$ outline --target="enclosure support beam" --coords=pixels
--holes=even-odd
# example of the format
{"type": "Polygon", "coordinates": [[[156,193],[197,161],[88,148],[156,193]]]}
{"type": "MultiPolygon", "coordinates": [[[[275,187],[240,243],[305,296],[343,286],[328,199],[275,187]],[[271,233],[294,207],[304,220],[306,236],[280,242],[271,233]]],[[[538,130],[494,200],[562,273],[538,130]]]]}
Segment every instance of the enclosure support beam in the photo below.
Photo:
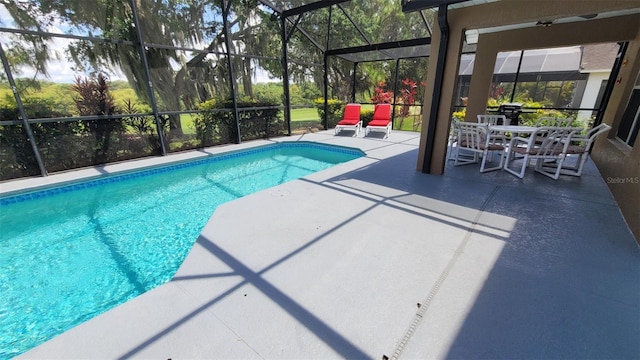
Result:
{"type": "Polygon", "coordinates": [[[237,144],[241,143],[240,123],[237,102],[237,98],[235,82],[235,78],[230,53],[230,48],[228,20],[228,16],[231,4],[230,1],[227,5],[227,0],[221,0],[223,13],[223,31],[224,35],[225,45],[227,56],[227,63],[229,72],[230,84],[230,91],[232,95],[233,111],[235,121],[236,125],[236,142],[237,144]]]}
{"type": "Polygon", "coordinates": [[[358,62],[354,62],[353,68],[352,85],[351,102],[354,103],[355,103],[356,93],[356,86],[357,78],[356,74],[357,72],[358,62]]]}
{"type": "MultiPolygon", "coordinates": [[[[323,52],[324,64],[324,108],[324,129],[327,130],[329,129],[328,118],[328,57],[328,51],[326,50],[323,52]]],[[[329,26],[327,26],[327,41],[325,49],[330,49],[329,48],[330,38],[330,32],[332,16],[332,7],[329,7],[329,11],[328,22],[329,26]]]]}
{"type": "Polygon", "coordinates": [[[36,143],[34,135],[29,123],[19,94],[5,53],[1,42],[0,44],[0,57],[2,61],[6,76],[15,98],[17,107],[18,107],[23,126],[26,132],[37,162],[40,172],[42,176],[47,176],[48,174],[36,143]]]}
{"type": "Polygon", "coordinates": [[[167,156],[167,151],[163,131],[164,125],[161,120],[158,111],[158,109],[150,73],[148,61],[146,54],[146,49],[138,15],[135,1],[131,0],[130,4],[134,21],[138,41],[136,45],[139,51],[143,64],[144,71],[148,86],[147,87],[150,103],[154,117],[162,156],[167,156]]]}
{"type": "MultiPolygon", "coordinates": [[[[352,47],[327,50],[326,51],[329,56],[345,55],[349,54],[353,54],[372,51],[380,51],[390,49],[404,48],[423,45],[427,45],[431,44],[431,37],[424,38],[420,38],[390,42],[381,43],[366,45],[352,47]]],[[[422,55],[416,57],[422,57],[422,55]]]]}
{"type": "Polygon", "coordinates": [[[447,16],[447,4],[441,4],[438,10],[438,20],[441,36],[439,43],[439,48],[435,74],[433,98],[429,116],[428,126],[426,134],[426,140],[422,168],[422,172],[427,173],[431,173],[431,166],[434,149],[434,142],[437,122],[441,100],[441,95],[443,83],[444,71],[449,40],[449,28],[447,16]]]}
{"type": "Polygon", "coordinates": [[[326,0],[322,1],[318,1],[287,10],[283,11],[283,14],[286,18],[291,16],[309,12],[323,8],[328,7],[332,7],[332,5],[337,4],[344,2],[351,1],[349,0],[326,0]]]}
{"type": "Polygon", "coordinates": [[[324,105],[323,103],[324,109],[323,123],[325,131],[326,130],[328,130],[328,77],[327,73],[328,69],[328,57],[325,51],[324,56],[323,66],[324,78],[323,84],[324,100],[324,105]]]}
{"type": "MultiPolygon", "coordinates": [[[[282,68],[283,88],[284,114],[284,119],[287,125],[287,133],[290,137],[292,133],[291,127],[290,104],[289,80],[288,63],[288,55],[287,46],[289,38],[287,35],[286,24],[286,19],[283,15],[280,18],[281,27],[282,49],[282,55],[281,64],[282,68]]],[[[294,31],[295,27],[291,30],[294,31]]]]}
{"type": "Polygon", "coordinates": [[[392,115],[391,120],[392,118],[392,129],[393,127],[395,118],[396,106],[396,98],[395,94],[397,94],[397,90],[399,77],[399,70],[398,72],[400,59],[396,59],[395,64],[395,72],[393,90],[394,97],[393,98],[392,115]]]}
{"type": "Polygon", "coordinates": [[[520,73],[523,60],[523,56],[524,50],[521,50],[518,64],[515,76],[514,83],[511,94],[510,99],[510,103],[513,103],[515,98],[516,87],[518,83],[520,73]]]}

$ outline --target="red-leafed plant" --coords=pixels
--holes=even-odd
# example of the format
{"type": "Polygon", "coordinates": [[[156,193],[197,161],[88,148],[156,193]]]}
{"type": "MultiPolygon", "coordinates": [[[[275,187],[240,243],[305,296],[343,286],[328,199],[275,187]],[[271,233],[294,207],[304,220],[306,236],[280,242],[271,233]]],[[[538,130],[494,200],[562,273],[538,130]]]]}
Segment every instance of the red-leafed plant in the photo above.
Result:
{"type": "Polygon", "coordinates": [[[401,90],[401,100],[403,105],[400,110],[400,117],[406,117],[410,114],[410,110],[411,106],[415,104],[415,98],[417,94],[417,82],[411,79],[407,78],[402,81],[403,86],[404,86],[401,90]]]}
{"type": "Polygon", "coordinates": [[[91,134],[95,139],[95,150],[93,156],[93,162],[96,164],[104,163],[117,156],[117,149],[111,146],[111,140],[112,134],[124,132],[124,125],[122,119],[113,119],[108,117],[118,113],[114,98],[110,91],[108,78],[102,74],[98,74],[97,77],[83,78],[77,77],[75,83],[72,87],[77,94],[73,99],[80,115],[84,116],[91,115],[97,115],[105,118],[93,120],[88,120],[83,122],[86,133],[91,134]]]}
{"type": "Polygon", "coordinates": [[[372,102],[376,104],[383,103],[392,103],[393,99],[393,92],[391,91],[385,91],[386,85],[387,84],[383,81],[378,82],[378,83],[374,89],[374,94],[371,99],[372,102]]]}
{"type": "Polygon", "coordinates": [[[498,84],[492,83],[490,89],[489,97],[497,100],[501,100],[505,94],[505,90],[503,86],[498,84]]]}

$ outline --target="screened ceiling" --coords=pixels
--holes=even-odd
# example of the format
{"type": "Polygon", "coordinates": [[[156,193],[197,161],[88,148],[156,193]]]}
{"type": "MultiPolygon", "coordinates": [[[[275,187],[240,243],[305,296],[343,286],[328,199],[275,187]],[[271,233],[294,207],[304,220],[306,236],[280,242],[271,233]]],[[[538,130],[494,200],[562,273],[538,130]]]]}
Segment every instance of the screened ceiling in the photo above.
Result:
{"type": "Polygon", "coordinates": [[[258,0],[263,4],[286,19],[288,33],[299,33],[320,50],[331,56],[336,56],[352,62],[365,62],[430,56],[430,41],[434,10],[430,9],[406,13],[396,11],[401,5],[400,1],[335,0],[313,1],[302,1],[258,0]],[[335,29],[351,29],[348,31],[342,30],[338,31],[335,29]],[[389,26],[389,24],[399,24],[399,26],[389,26]]]}

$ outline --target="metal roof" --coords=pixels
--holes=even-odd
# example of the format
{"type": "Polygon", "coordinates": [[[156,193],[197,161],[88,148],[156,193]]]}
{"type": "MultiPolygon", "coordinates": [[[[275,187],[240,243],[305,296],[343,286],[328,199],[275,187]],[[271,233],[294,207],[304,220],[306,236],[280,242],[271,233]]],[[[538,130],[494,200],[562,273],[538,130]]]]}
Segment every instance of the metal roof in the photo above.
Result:
{"type": "MultiPolygon", "coordinates": [[[[520,73],[535,73],[573,71],[579,72],[581,68],[582,50],[581,46],[528,50],[524,50],[520,73]]],[[[521,51],[498,52],[494,69],[494,74],[512,74],[517,72],[521,51]]],[[[462,54],[459,70],[459,75],[471,75],[473,70],[475,54],[462,54]]]]}

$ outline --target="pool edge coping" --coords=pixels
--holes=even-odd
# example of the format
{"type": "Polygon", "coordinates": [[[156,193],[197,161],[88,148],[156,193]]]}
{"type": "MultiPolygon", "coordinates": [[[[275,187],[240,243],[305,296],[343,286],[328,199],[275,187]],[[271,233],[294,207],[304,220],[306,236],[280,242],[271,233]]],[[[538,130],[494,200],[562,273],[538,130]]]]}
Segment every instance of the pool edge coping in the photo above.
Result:
{"type": "Polygon", "coordinates": [[[154,169],[169,168],[183,164],[230,156],[249,150],[256,150],[286,143],[307,144],[314,144],[318,146],[339,148],[355,152],[361,152],[365,157],[367,152],[357,147],[352,147],[315,141],[277,138],[279,139],[259,140],[238,144],[231,144],[201,149],[197,149],[176,153],[171,153],[166,156],[156,157],[149,157],[84,168],[73,169],[46,176],[23,178],[0,183],[0,199],[4,199],[47,190],[51,188],[71,186],[78,183],[94,181],[113,176],[123,176],[140,172],[153,171],[154,169]]]}

